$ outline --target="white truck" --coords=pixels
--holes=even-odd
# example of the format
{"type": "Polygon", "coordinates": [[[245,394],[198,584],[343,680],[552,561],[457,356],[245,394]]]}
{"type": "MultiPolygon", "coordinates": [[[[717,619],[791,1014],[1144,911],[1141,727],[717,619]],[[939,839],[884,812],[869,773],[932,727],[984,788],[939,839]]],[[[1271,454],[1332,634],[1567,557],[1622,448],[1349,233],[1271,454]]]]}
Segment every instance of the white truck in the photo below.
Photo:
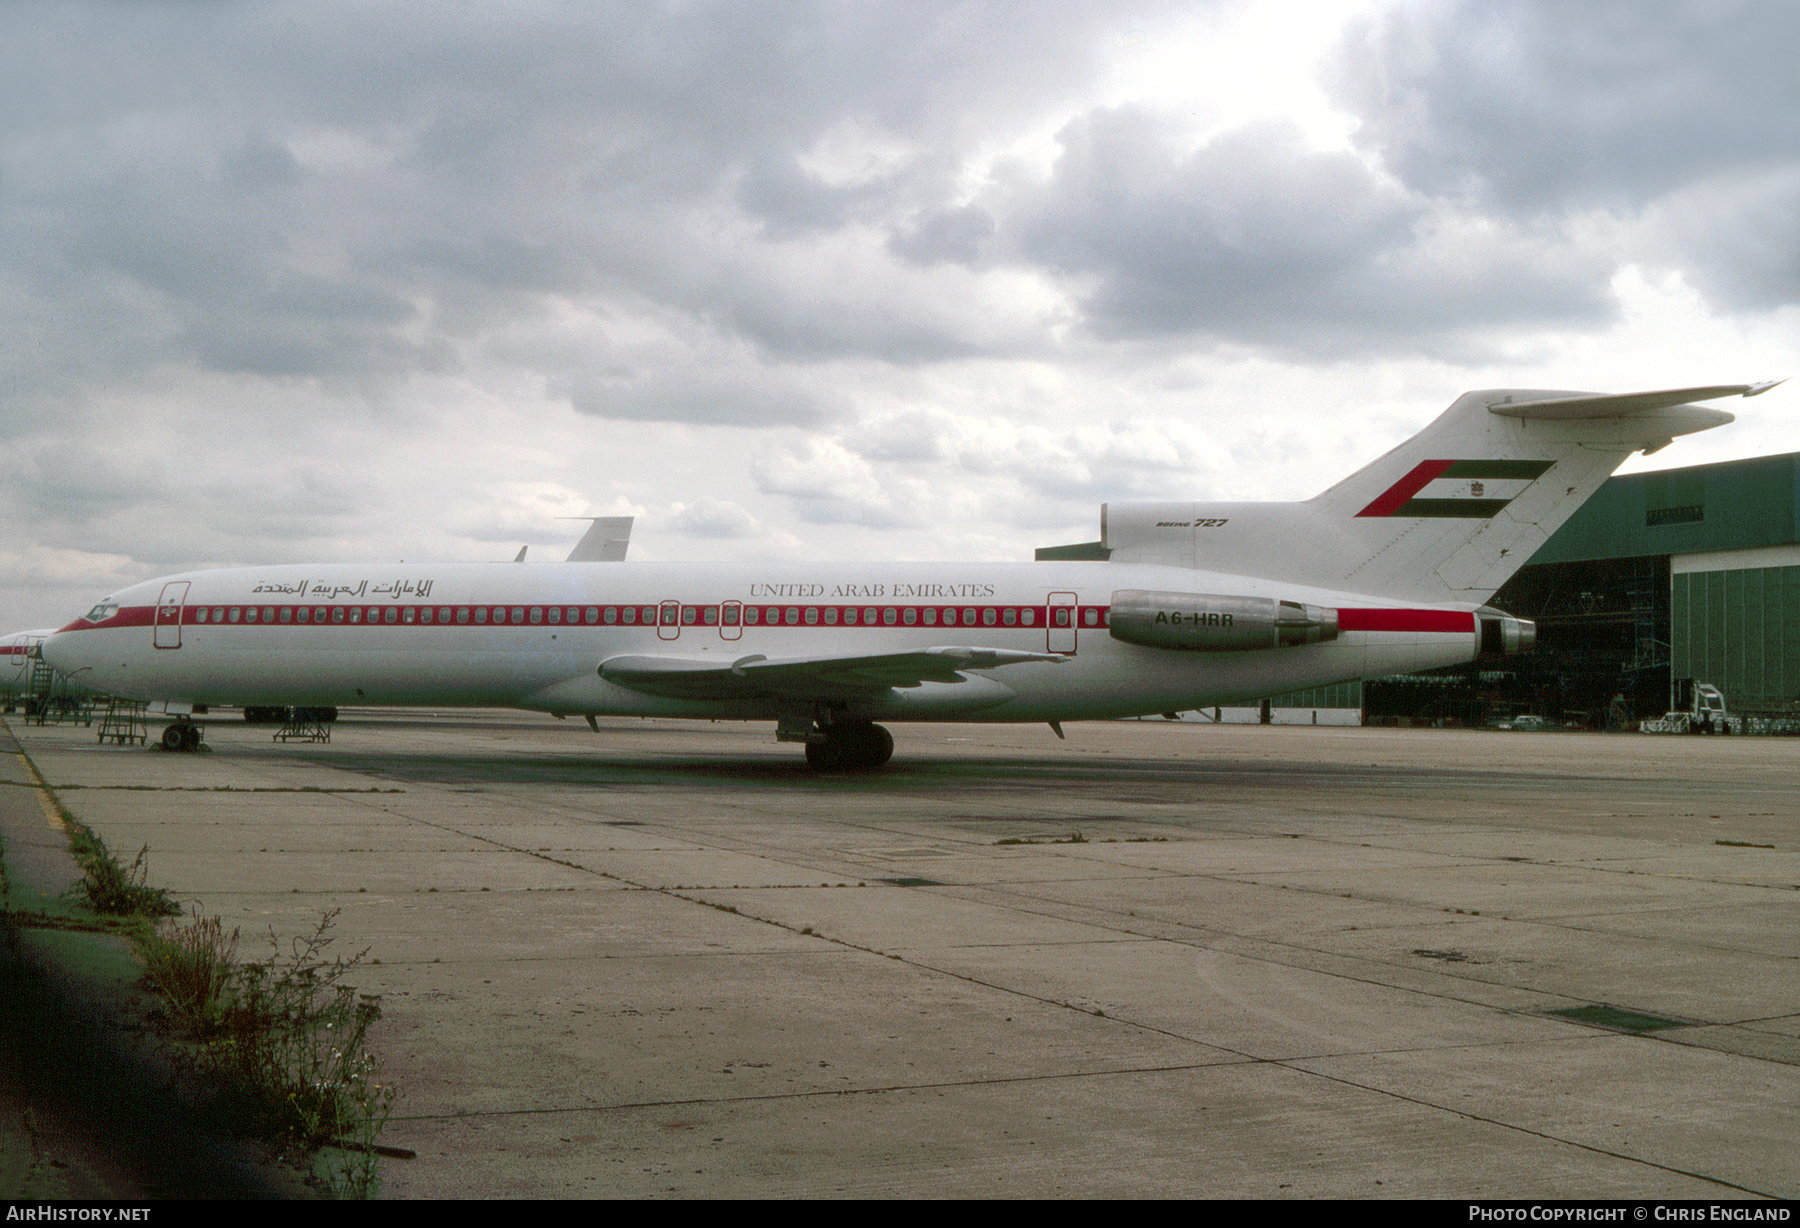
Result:
{"type": "Polygon", "coordinates": [[[1740,719],[1728,715],[1725,697],[1716,686],[1693,679],[1677,679],[1676,684],[1676,700],[1681,706],[1668,712],[1660,719],[1642,722],[1640,731],[1650,733],[1716,733],[1727,734],[1744,732],[1740,719]]]}

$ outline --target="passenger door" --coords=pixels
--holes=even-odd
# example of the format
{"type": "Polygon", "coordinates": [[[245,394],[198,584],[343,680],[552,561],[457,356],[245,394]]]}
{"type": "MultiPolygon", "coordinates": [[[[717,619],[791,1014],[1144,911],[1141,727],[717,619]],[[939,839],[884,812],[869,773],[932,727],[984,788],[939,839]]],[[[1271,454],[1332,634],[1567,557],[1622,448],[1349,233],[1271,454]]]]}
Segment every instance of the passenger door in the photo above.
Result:
{"type": "Polygon", "coordinates": [[[186,594],[190,587],[190,582],[171,582],[164,585],[156,608],[154,622],[154,646],[159,649],[177,649],[181,647],[181,625],[186,594]]]}

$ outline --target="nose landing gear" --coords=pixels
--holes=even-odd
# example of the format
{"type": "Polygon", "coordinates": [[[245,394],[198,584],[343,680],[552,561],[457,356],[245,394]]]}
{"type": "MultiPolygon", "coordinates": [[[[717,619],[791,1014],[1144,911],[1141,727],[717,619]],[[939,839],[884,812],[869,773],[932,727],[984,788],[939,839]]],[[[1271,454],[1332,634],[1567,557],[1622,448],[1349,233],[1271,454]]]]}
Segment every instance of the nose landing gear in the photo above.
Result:
{"type": "Polygon", "coordinates": [[[890,760],[894,749],[893,737],[884,727],[868,722],[833,722],[823,727],[824,740],[807,742],[806,757],[809,765],[816,771],[828,772],[878,768],[890,760]]]}

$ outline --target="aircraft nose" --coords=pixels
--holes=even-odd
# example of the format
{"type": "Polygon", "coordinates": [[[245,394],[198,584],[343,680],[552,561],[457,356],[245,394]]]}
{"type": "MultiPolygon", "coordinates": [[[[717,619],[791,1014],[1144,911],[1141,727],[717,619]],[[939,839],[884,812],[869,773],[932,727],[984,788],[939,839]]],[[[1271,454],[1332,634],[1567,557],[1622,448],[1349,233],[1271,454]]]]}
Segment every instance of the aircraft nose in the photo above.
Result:
{"type": "Polygon", "coordinates": [[[67,631],[59,631],[44,638],[39,647],[42,658],[52,669],[66,677],[72,677],[75,672],[89,665],[81,648],[79,636],[67,631]]]}

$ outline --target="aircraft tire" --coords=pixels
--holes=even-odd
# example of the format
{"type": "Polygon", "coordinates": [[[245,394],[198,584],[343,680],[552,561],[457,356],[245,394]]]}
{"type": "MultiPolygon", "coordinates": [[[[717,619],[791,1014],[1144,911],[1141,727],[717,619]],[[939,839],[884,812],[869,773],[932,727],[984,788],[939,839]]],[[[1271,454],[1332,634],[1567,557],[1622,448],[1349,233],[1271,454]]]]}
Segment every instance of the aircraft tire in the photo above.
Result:
{"type": "Polygon", "coordinates": [[[183,726],[177,726],[182,732],[182,749],[190,752],[199,750],[202,731],[197,725],[188,724],[183,726]]]}
{"type": "Polygon", "coordinates": [[[829,735],[825,741],[807,742],[805,749],[807,763],[814,770],[820,772],[833,772],[843,770],[848,764],[848,746],[843,738],[829,735]]]}
{"type": "Polygon", "coordinates": [[[873,769],[883,766],[891,759],[894,749],[894,741],[890,732],[880,725],[870,724],[859,731],[860,751],[857,766],[873,769]]]}
{"type": "Polygon", "coordinates": [[[806,752],[809,765],[819,772],[875,769],[891,760],[894,747],[892,736],[884,727],[870,723],[836,723],[827,727],[825,741],[808,743],[806,752]]]}
{"type": "Polygon", "coordinates": [[[171,724],[162,731],[160,738],[161,743],[165,751],[175,752],[188,750],[187,736],[183,726],[176,724],[171,724]]]}

